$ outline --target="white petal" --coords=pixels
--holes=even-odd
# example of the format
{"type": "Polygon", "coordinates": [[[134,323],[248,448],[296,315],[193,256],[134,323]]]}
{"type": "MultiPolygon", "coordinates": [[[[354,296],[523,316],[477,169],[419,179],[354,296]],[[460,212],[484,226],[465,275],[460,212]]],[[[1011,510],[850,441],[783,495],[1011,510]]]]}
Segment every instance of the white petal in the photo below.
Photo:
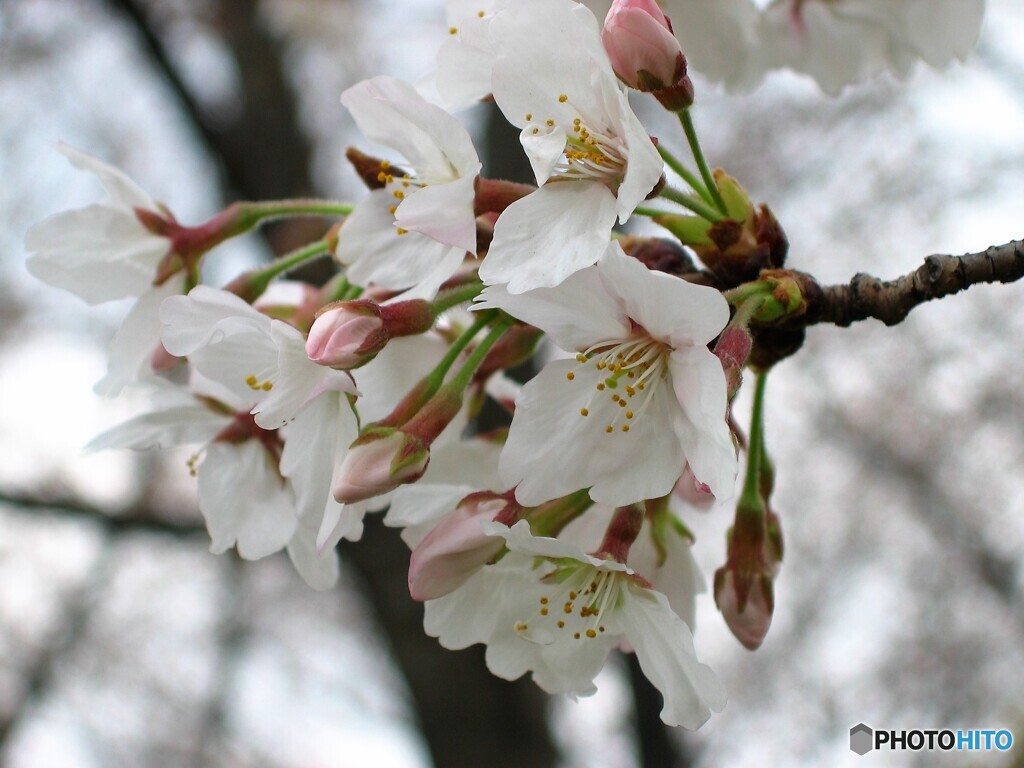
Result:
{"type": "Polygon", "coordinates": [[[414,167],[419,175],[426,177],[430,182],[451,181],[460,176],[475,176],[479,171],[479,161],[468,132],[457,120],[442,109],[423,100],[413,86],[394,78],[380,76],[359,83],[343,93],[341,101],[351,112],[362,132],[371,140],[398,150],[414,167]]]}
{"type": "Polygon", "coordinates": [[[90,172],[97,176],[107,193],[112,203],[129,209],[137,207],[153,211],[157,210],[157,206],[150,196],[123,172],[115,167],[100,160],[94,156],[63,143],[59,143],[56,148],[69,159],[73,166],[80,170],[90,172]]]}
{"type": "Polygon", "coordinates": [[[214,412],[204,405],[197,403],[190,406],[179,406],[152,411],[133,418],[100,434],[87,444],[84,450],[91,451],[119,448],[145,450],[154,448],[163,449],[175,446],[208,442],[233,422],[232,416],[214,412]]]}
{"type": "Polygon", "coordinates": [[[503,629],[510,634],[514,632],[513,621],[509,619],[507,601],[494,597],[518,593],[530,581],[527,569],[499,565],[483,569],[453,592],[439,599],[426,601],[424,616],[424,629],[429,636],[437,637],[442,646],[451,650],[458,650],[480,642],[488,642],[494,633],[503,629]]]}
{"type": "MultiPolygon", "coordinates": [[[[318,397],[291,422],[283,432],[285,442],[280,463],[281,474],[290,480],[295,490],[297,510],[302,524],[311,529],[312,542],[316,543],[317,533],[328,514],[340,519],[342,510],[331,494],[331,483],[335,465],[358,434],[358,424],[346,397],[330,391],[318,397]]],[[[360,538],[362,528],[360,515],[350,528],[341,534],[353,538],[360,538]]]]}
{"type": "Polygon", "coordinates": [[[166,297],[182,293],[186,277],[182,273],[173,276],[162,285],[144,293],[129,312],[110,344],[107,374],[93,387],[96,394],[107,397],[117,396],[126,385],[152,374],[151,358],[159,347],[162,327],[159,318],[159,307],[166,297]]]}
{"type": "Polygon", "coordinates": [[[602,77],[614,81],[615,77],[601,43],[598,22],[585,6],[566,0],[517,0],[504,12],[496,16],[491,24],[491,36],[499,53],[493,67],[492,81],[494,98],[508,121],[521,128],[534,121],[542,123],[550,119],[567,131],[571,131],[574,118],[581,116],[587,125],[606,127],[602,95],[593,86],[593,78],[602,77]]]}
{"type": "Polygon", "coordinates": [[[442,517],[453,511],[460,501],[468,495],[480,489],[468,484],[425,484],[421,481],[414,484],[402,486],[396,490],[384,521],[385,525],[403,528],[402,537],[410,549],[414,548],[442,517]]]}
{"type": "Polygon", "coordinates": [[[710,287],[695,285],[677,277],[649,269],[636,259],[626,256],[616,242],[609,249],[597,268],[609,293],[618,299],[627,315],[645,328],[652,337],[666,342],[679,349],[706,344],[716,337],[727,324],[730,314],[729,305],[719,291],[710,287]]]}
{"type": "Polygon", "coordinates": [[[520,293],[537,288],[556,286],[572,274],[596,262],[606,250],[616,214],[614,196],[603,184],[579,181],[565,182],[554,181],[512,204],[498,218],[489,252],[479,268],[480,277],[487,284],[506,283],[509,293],[520,293]]]}
{"type": "Polygon", "coordinates": [[[385,417],[416,383],[434,368],[448,350],[448,345],[435,335],[422,335],[411,337],[393,338],[374,360],[353,372],[356,383],[362,394],[357,401],[357,411],[362,423],[372,423],[385,417]]]}
{"type": "Polygon", "coordinates": [[[629,320],[615,294],[609,290],[596,268],[586,268],[573,274],[558,286],[551,288],[539,288],[522,293],[510,294],[503,285],[489,285],[480,295],[474,309],[499,308],[516,318],[542,329],[561,348],[568,351],[582,351],[601,340],[629,338],[631,331],[629,320]]]}
{"type": "Polygon", "coordinates": [[[395,200],[385,190],[377,190],[360,202],[339,231],[336,255],[341,262],[349,266],[348,277],[355,284],[363,286],[374,285],[394,290],[399,290],[422,284],[431,284],[433,291],[461,265],[465,251],[436,241],[416,232],[399,235],[395,227],[394,216],[388,211],[395,200]]]}
{"type": "Polygon", "coordinates": [[[644,201],[661,179],[664,167],[663,160],[651,140],[646,129],[641,123],[630,107],[626,96],[616,88],[609,98],[616,107],[613,121],[622,140],[626,143],[628,150],[626,172],[617,192],[617,214],[620,223],[625,224],[635,208],[644,201]]]}
{"type": "Polygon", "coordinates": [[[159,312],[161,323],[165,326],[162,335],[163,344],[170,354],[185,357],[203,347],[238,333],[252,333],[264,335],[269,339],[270,318],[260,313],[239,297],[229,292],[202,285],[194,287],[188,295],[171,297],[162,304],[159,312]]]}
{"type": "Polygon", "coordinates": [[[720,361],[704,347],[695,347],[683,352],[677,351],[670,356],[669,365],[675,395],[682,409],[677,416],[680,420],[677,428],[685,456],[695,476],[709,487],[720,502],[732,497],[737,469],[736,452],[726,420],[727,398],[724,377],[720,361]]]}
{"type": "Polygon", "coordinates": [[[714,672],[696,659],[691,631],[682,620],[672,612],[664,595],[631,584],[620,608],[627,638],[635,651],[643,673],[663,695],[665,704],[660,717],[666,724],[696,729],[708,719],[712,711],[721,711],[726,703],[726,691],[714,672]]]}
{"type": "Polygon", "coordinates": [[[566,132],[559,124],[552,127],[531,125],[523,129],[520,135],[520,141],[527,155],[538,186],[543,185],[551,176],[555,166],[562,156],[566,148],[566,132]]]}
{"type": "Polygon", "coordinates": [[[240,556],[245,559],[258,559],[285,547],[296,531],[297,519],[290,490],[279,475],[276,464],[258,441],[250,440],[240,444],[214,443],[208,447],[205,458],[198,470],[199,505],[211,537],[211,552],[221,553],[236,545],[240,556]]]}
{"type": "Polygon", "coordinates": [[[580,367],[573,361],[553,361],[523,387],[500,463],[501,475],[507,486],[517,485],[516,497],[523,505],[532,506],[590,486],[593,500],[617,506],[663,495],[671,491],[683,464],[670,410],[675,400],[663,385],[649,394],[651,401],[646,411],[633,421],[629,432],[621,432],[621,423],[626,421],[611,397],[611,391],[597,392],[595,386],[602,374],[593,366],[580,367]],[[589,416],[581,416],[581,408],[589,409],[589,416]],[[572,382],[565,375],[570,372],[576,373],[572,382]],[[613,432],[605,432],[611,423],[613,432]]]}
{"type": "Polygon", "coordinates": [[[310,587],[319,590],[326,590],[335,586],[340,574],[339,556],[334,549],[320,554],[316,545],[316,527],[311,528],[301,521],[295,533],[287,546],[287,552],[297,572],[310,587]]]}
{"type": "Polygon", "coordinates": [[[422,188],[407,196],[397,208],[395,222],[398,226],[411,232],[417,232],[436,241],[476,255],[476,220],[473,207],[475,195],[475,176],[466,176],[445,184],[432,184],[422,188]]]}

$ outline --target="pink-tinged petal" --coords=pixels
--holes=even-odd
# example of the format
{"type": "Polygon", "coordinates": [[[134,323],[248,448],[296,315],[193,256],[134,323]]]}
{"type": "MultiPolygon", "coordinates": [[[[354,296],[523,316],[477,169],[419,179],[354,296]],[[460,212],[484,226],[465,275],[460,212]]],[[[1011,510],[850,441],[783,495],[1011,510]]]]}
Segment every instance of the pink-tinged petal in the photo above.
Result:
{"type": "Polygon", "coordinates": [[[129,312],[110,344],[107,374],[93,387],[96,394],[106,397],[116,397],[126,385],[152,375],[153,371],[151,362],[154,351],[159,348],[162,327],[159,318],[159,308],[164,299],[170,296],[180,294],[184,288],[184,273],[172,277],[163,284],[143,294],[129,312]]]}
{"type": "Polygon", "coordinates": [[[616,73],[633,88],[639,87],[640,72],[644,72],[655,78],[665,87],[675,85],[678,74],[678,63],[682,50],[678,41],[672,33],[661,9],[653,0],[620,0],[613,4],[605,20],[602,32],[602,40],[616,73]]]}
{"type": "Polygon", "coordinates": [[[598,183],[554,181],[510,205],[497,220],[490,249],[479,270],[481,279],[487,284],[504,283],[510,293],[520,293],[537,288],[556,286],[570,275],[595,263],[606,250],[615,216],[615,198],[606,186],[598,183]]]}
{"type": "Polygon", "coordinates": [[[489,285],[480,295],[474,309],[498,308],[518,319],[542,329],[560,348],[571,351],[582,351],[601,340],[629,338],[631,330],[629,319],[615,295],[609,291],[596,268],[590,267],[576,272],[554,288],[539,288],[522,293],[510,294],[503,285],[489,285]]]}
{"type": "Polygon", "coordinates": [[[675,395],[681,407],[676,428],[686,459],[696,478],[709,487],[719,501],[727,500],[733,496],[738,463],[734,446],[726,419],[726,396],[724,374],[717,358],[703,347],[695,347],[683,353],[677,351],[670,356],[669,368],[675,395]]]}
{"type": "Polygon", "coordinates": [[[339,231],[336,255],[341,262],[349,266],[348,277],[355,284],[365,286],[374,285],[393,290],[400,290],[418,285],[422,294],[435,293],[440,284],[454,273],[462,263],[465,251],[433,240],[417,232],[400,235],[394,225],[394,217],[389,211],[395,200],[386,192],[379,189],[360,202],[339,231]]]}
{"type": "Polygon", "coordinates": [[[598,270],[606,285],[606,290],[619,298],[627,315],[645,328],[652,337],[665,342],[678,349],[705,345],[717,336],[728,322],[730,314],[729,305],[720,292],[710,287],[696,285],[674,276],[650,270],[638,260],[625,256],[618,244],[613,244],[598,265],[598,270]]]}
{"type": "MultiPolygon", "coordinates": [[[[384,522],[386,526],[402,528],[402,539],[411,549],[416,547],[440,520],[455,509],[459,502],[468,495],[481,489],[470,484],[427,483],[426,476],[415,484],[402,486],[395,491],[384,522]]],[[[430,470],[434,464],[432,456],[430,470]]]]}
{"type": "Polygon", "coordinates": [[[416,546],[411,553],[408,580],[410,595],[416,600],[435,599],[451,592],[463,584],[504,548],[504,542],[501,538],[489,535],[482,530],[480,522],[492,520],[508,504],[503,498],[489,498],[477,501],[465,500],[443,517],[416,546]]]}
{"type": "Polygon", "coordinates": [[[442,109],[423,100],[413,86],[391,77],[380,76],[359,83],[342,93],[342,102],[351,112],[361,131],[371,140],[398,150],[424,176],[432,182],[453,180],[459,176],[475,176],[479,171],[479,161],[468,132],[457,120],[442,109]]]}
{"type": "Polygon", "coordinates": [[[258,441],[250,440],[240,444],[214,443],[207,448],[206,457],[198,470],[199,505],[211,537],[211,552],[221,553],[236,545],[240,556],[253,561],[286,547],[296,530],[297,518],[290,490],[278,473],[276,464],[258,441]]]}
{"type": "Polygon", "coordinates": [[[697,660],[690,629],[671,609],[665,596],[657,592],[629,584],[627,598],[621,601],[622,622],[627,639],[634,649],[643,673],[663,695],[665,704],[660,717],[668,725],[695,729],[707,721],[712,711],[718,712],[724,709],[727,699],[726,690],[712,669],[697,660]]]}
{"type": "Polygon", "coordinates": [[[100,160],[94,156],[61,142],[57,146],[57,150],[67,157],[75,168],[95,174],[107,193],[111,202],[118,206],[129,209],[138,207],[148,210],[157,210],[157,204],[138,185],[119,169],[100,160]]]}
{"type": "Polygon", "coordinates": [[[446,184],[433,184],[422,188],[405,198],[398,207],[395,216],[396,225],[411,232],[417,232],[436,241],[476,255],[476,222],[473,208],[475,193],[475,176],[466,176],[446,184]]]}

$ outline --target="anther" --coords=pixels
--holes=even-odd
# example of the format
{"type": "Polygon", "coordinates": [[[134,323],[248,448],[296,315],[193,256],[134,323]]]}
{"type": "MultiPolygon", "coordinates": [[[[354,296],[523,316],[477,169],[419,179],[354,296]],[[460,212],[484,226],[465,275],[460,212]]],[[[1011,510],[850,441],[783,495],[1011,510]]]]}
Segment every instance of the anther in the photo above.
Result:
{"type": "Polygon", "coordinates": [[[575,376],[575,373],[570,371],[566,373],[566,379],[570,381],[574,380],[575,376]]]}
{"type": "Polygon", "coordinates": [[[585,417],[589,415],[589,411],[588,409],[584,407],[585,408],[581,408],[580,412],[581,416],[585,417]]]}
{"type": "Polygon", "coordinates": [[[568,98],[569,97],[565,94],[561,94],[558,98],[559,103],[563,103],[567,102],[568,98]]]}

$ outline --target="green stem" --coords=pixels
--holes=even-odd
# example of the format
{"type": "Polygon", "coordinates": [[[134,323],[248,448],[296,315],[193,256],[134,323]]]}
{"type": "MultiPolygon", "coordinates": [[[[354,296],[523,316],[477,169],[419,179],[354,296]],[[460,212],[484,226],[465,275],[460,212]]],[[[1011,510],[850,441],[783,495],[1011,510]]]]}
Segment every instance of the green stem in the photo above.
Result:
{"type": "Polygon", "coordinates": [[[670,211],[658,210],[658,209],[641,206],[634,209],[633,214],[654,218],[655,217],[667,215],[672,215],[670,211]]]}
{"type": "Polygon", "coordinates": [[[504,316],[498,319],[483,340],[472,351],[463,366],[447,385],[461,394],[470,384],[473,376],[483,362],[491,348],[495,345],[514,323],[511,318],[504,316]]]}
{"type": "Polygon", "coordinates": [[[755,515],[762,519],[764,515],[764,505],[760,491],[760,472],[762,464],[762,453],[764,446],[764,400],[767,372],[756,373],[756,381],[750,431],[748,437],[748,450],[746,474],[742,493],[737,506],[737,518],[742,514],[755,515]]]}
{"type": "Polygon", "coordinates": [[[475,322],[454,341],[448,351],[432,372],[427,376],[431,378],[437,377],[438,387],[460,354],[478,333],[494,319],[497,314],[497,309],[479,313],[475,322]]]}
{"type": "Polygon", "coordinates": [[[236,220],[234,229],[236,234],[249,231],[259,225],[279,218],[303,216],[346,216],[354,210],[355,205],[335,201],[312,199],[290,199],[288,200],[253,202],[242,202],[234,204],[236,220]]]}
{"type": "Polygon", "coordinates": [[[250,287],[256,296],[261,295],[275,278],[312,259],[325,255],[329,252],[329,246],[324,240],[319,240],[299,248],[278,258],[265,267],[253,272],[250,278],[250,287]]]}
{"type": "Polygon", "coordinates": [[[660,196],[677,203],[711,222],[716,222],[722,219],[723,215],[702,201],[695,198],[691,195],[680,191],[668,186],[667,186],[660,191],[660,196]]]}
{"type": "Polygon", "coordinates": [[[692,153],[703,180],[713,199],[715,205],[723,214],[727,215],[727,209],[719,191],[709,167],[705,159],[698,140],[690,112],[687,107],[677,112],[692,153]]]}
{"type": "Polygon", "coordinates": [[[474,299],[480,294],[485,286],[477,280],[463,285],[459,285],[439,293],[437,297],[432,303],[431,309],[435,318],[444,312],[454,307],[474,299]]]}
{"type": "Polygon", "coordinates": [[[714,205],[716,203],[709,193],[707,188],[696,175],[684,166],[681,161],[677,158],[663,146],[659,145],[658,150],[666,164],[690,186],[710,205],[714,205]]]}

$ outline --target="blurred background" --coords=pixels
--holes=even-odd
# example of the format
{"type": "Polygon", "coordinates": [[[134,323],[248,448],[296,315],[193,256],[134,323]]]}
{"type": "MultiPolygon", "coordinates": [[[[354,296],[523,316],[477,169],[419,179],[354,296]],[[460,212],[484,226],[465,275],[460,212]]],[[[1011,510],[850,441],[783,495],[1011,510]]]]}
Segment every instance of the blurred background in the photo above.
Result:
{"type": "MultiPolygon", "coordinates": [[[[14,768],[185,766],[305,768],[314,766],[644,768],[852,765],[1024,765],[1024,285],[986,286],[919,308],[900,326],[813,327],[801,352],[778,366],[768,382],[768,444],[777,465],[776,500],[787,542],[773,627],[761,650],[749,654],[729,635],[708,594],[698,601],[697,649],[728,684],[730,705],[697,733],[665,730],[657,719],[661,701],[628,660],[616,657],[599,679],[599,694],[579,702],[545,696],[526,681],[505,684],[486,673],[480,647],[452,654],[421,633],[422,610],[405,592],[405,545],[372,519],[363,543],[342,549],[345,571],[338,589],[318,594],[304,585],[281,555],[255,563],[210,554],[183,453],[82,455],[87,440],[140,409],[131,397],[103,402],[90,391],[105,369],[105,348],[127,306],[89,307],[28,277],[22,241],[26,227],[44,216],[97,199],[98,186],[52,150],[60,139],[119,165],[185,222],[200,222],[232,200],[318,195],[354,200],[362,191],[342,158],[345,145],[363,142],[337,99],[342,89],[373,73],[422,78],[446,29],[439,0],[5,0],[0,3],[0,609],[0,765],[14,768]],[[852,755],[847,731],[860,721],[879,728],[1009,728],[1017,741],[1010,753],[852,755]]],[[[861,271],[888,278],[913,270],[927,254],[975,251],[1024,236],[1024,6],[1015,0],[990,0],[979,48],[967,64],[938,73],[920,68],[907,84],[876,80],[829,100],[805,79],[778,73],[752,96],[729,96],[697,77],[696,119],[707,155],[773,208],[791,239],[790,264],[831,284],[861,271]]],[[[248,236],[215,252],[206,278],[220,285],[246,266],[316,237],[323,228],[307,222],[248,236]]],[[[515,135],[484,104],[462,115],[480,143],[487,175],[512,177],[524,171],[515,135]]],[[[709,577],[724,559],[724,533],[733,512],[727,506],[692,518],[698,560],[709,577]]],[[[635,100],[646,126],[671,148],[685,149],[678,127],[644,98],[635,100]]]]}

